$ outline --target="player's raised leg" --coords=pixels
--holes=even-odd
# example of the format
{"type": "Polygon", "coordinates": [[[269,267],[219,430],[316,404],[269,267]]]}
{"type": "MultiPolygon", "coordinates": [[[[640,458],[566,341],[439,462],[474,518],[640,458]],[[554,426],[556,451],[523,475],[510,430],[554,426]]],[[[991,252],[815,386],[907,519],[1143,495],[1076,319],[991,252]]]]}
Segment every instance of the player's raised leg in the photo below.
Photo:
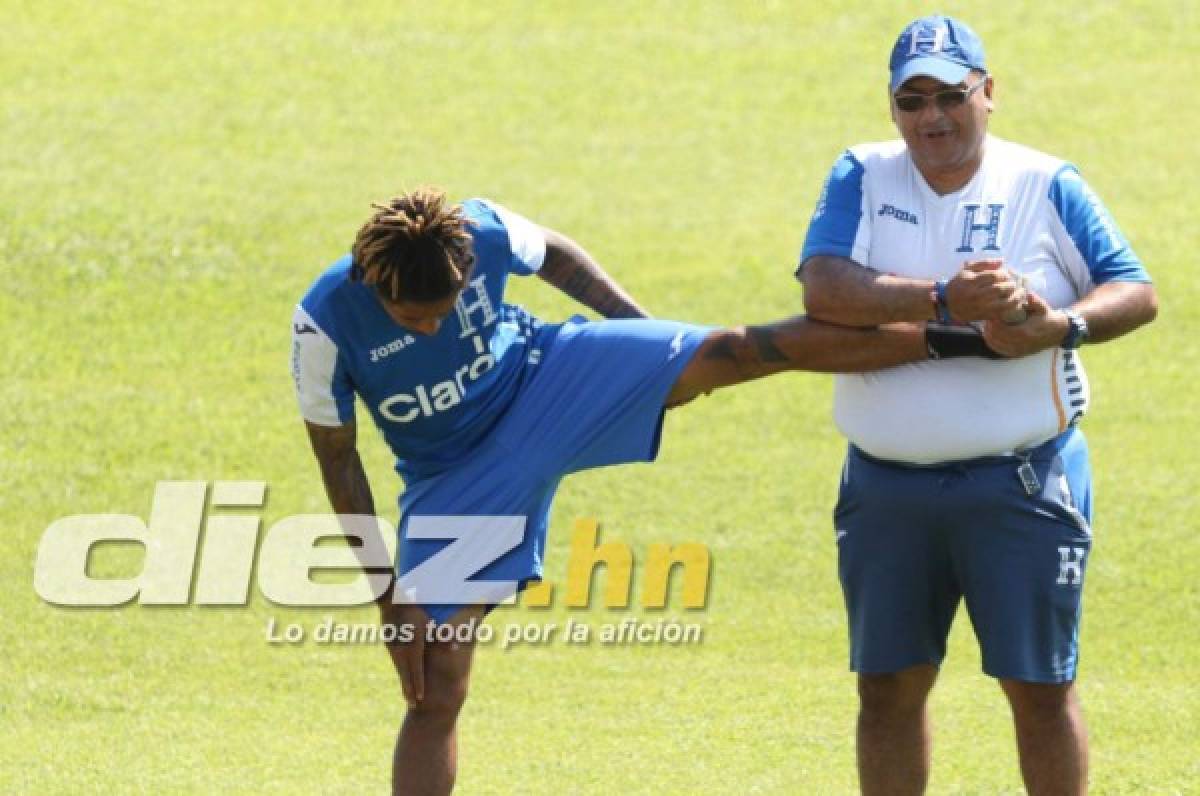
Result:
{"type": "Polygon", "coordinates": [[[853,328],[827,324],[801,316],[765,325],[743,326],[713,331],[681,373],[666,401],[668,407],[683,403],[702,393],[788,370],[827,372],[866,372],[929,358],[925,325],[912,323],[891,324],[877,328],[853,328]]]}

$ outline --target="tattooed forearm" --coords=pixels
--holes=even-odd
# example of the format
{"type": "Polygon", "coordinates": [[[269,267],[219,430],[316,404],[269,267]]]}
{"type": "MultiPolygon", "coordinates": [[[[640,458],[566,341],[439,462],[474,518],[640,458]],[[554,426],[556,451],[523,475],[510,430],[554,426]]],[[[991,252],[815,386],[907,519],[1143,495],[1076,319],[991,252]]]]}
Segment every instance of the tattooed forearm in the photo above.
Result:
{"type": "Polygon", "coordinates": [[[373,500],[363,467],[356,448],[356,430],[353,424],[337,427],[325,427],[312,424],[307,424],[312,449],[320,467],[322,477],[331,506],[339,514],[374,514],[373,500]]]}
{"type": "MultiPolygon", "coordinates": [[[[334,512],[339,515],[349,545],[353,548],[365,571],[373,571],[372,562],[367,559],[367,550],[384,550],[382,539],[369,540],[367,536],[379,534],[377,526],[352,519],[350,517],[375,517],[373,499],[363,465],[355,444],[355,424],[338,427],[324,427],[309,423],[307,427],[312,448],[318,462],[326,492],[334,512]]],[[[389,588],[376,599],[382,606],[390,600],[391,589],[389,588]]]]}
{"type": "Polygon", "coordinates": [[[547,248],[545,260],[538,275],[572,298],[607,318],[629,318],[648,317],[647,313],[627,294],[619,286],[585,251],[572,241],[547,229],[547,248]]]}
{"type": "MultiPolygon", "coordinates": [[[[583,267],[576,267],[569,261],[562,258],[556,258],[554,266],[561,278],[560,289],[568,295],[586,305],[600,304],[606,310],[620,310],[622,302],[614,300],[614,296],[608,295],[596,278],[583,267]]],[[[600,311],[599,307],[592,307],[600,311]]]]}
{"type": "Polygon", "coordinates": [[[344,462],[328,466],[322,466],[322,473],[328,497],[336,512],[340,514],[374,514],[373,498],[360,457],[356,451],[346,457],[344,462]]]}

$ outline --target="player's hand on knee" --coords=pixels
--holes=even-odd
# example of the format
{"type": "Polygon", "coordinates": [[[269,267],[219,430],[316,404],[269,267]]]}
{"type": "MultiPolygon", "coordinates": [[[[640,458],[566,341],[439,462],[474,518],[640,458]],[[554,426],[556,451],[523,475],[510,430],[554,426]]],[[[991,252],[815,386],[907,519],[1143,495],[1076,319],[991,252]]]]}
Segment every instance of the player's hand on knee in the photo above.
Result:
{"type": "Polygon", "coordinates": [[[411,603],[381,604],[381,622],[395,626],[395,632],[391,634],[395,640],[387,644],[389,654],[398,674],[405,699],[410,708],[415,708],[425,697],[424,661],[426,624],[429,620],[428,614],[419,606],[411,603]]]}

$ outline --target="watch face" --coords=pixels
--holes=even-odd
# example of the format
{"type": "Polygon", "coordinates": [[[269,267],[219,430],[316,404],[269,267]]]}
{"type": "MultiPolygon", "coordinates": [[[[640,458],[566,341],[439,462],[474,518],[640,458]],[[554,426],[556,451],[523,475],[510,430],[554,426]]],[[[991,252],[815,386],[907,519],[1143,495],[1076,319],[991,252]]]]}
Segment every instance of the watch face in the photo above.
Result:
{"type": "Polygon", "coordinates": [[[1086,323],[1078,313],[1068,310],[1067,314],[1069,325],[1069,329],[1067,334],[1062,343],[1062,347],[1066,349],[1076,349],[1083,343],[1087,336],[1087,327],[1086,323]]]}

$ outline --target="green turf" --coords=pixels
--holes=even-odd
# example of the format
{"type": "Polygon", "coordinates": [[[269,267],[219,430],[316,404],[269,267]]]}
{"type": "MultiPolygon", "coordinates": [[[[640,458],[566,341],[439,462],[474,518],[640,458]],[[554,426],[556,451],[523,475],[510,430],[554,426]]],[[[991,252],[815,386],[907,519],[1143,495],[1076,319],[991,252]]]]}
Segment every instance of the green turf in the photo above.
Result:
{"type": "MultiPolygon", "coordinates": [[[[6,371],[0,390],[0,792],[380,793],[401,706],[394,674],[377,647],[268,646],[262,635],[268,617],[314,625],[329,611],[285,611],[256,598],[250,608],[63,610],[41,603],[31,588],[36,543],[52,520],[74,513],[146,513],[158,479],[261,479],[271,484],[265,522],[326,507],[296,412],[288,372],[290,308],[315,274],[346,248],[370,201],[425,182],[443,185],[457,196],[487,195],[579,239],[655,314],[713,323],[772,319],[801,307],[789,273],[824,172],[844,145],[893,136],[884,107],[885,60],[896,30],[924,9],[910,4],[755,3],[28,3],[0,0],[0,334],[6,371]]],[[[703,401],[671,418],[660,464],[584,474],[567,483],[553,513],[550,574],[562,578],[571,520],[591,515],[641,554],[651,542],[705,541],[715,565],[707,610],[681,614],[705,626],[704,643],[689,647],[484,649],[461,728],[463,793],[833,793],[853,790],[853,695],[829,521],[841,444],[829,420],[829,380],[793,374],[703,401]]],[[[1198,291],[1186,276],[1194,261],[1197,12],[1193,3],[1131,2],[950,4],[984,36],[999,92],[993,131],[1077,161],[1146,260],[1163,298],[1159,323],[1132,339],[1087,352],[1096,402],[1087,423],[1097,471],[1097,549],[1089,574],[1081,685],[1091,726],[1096,793],[1182,793],[1198,782],[1200,599],[1194,453],[1198,291]]],[[[1013,793],[1021,788],[1003,698],[983,676],[966,622],[959,625],[934,703],[938,733],[932,789],[939,793],[1013,793]]],[[[368,433],[365,450],[378,501],[393,518],[395,482],[381,444],[368,433]]],[[[498,613],[492,621],[619,621],[623,612],[567,610],[498,613]]],[[[572,308],[532,281],[513,292],[549,319],[572,308]]],[[[129,569],[118,550],[96,566],[129,569]]]]}

